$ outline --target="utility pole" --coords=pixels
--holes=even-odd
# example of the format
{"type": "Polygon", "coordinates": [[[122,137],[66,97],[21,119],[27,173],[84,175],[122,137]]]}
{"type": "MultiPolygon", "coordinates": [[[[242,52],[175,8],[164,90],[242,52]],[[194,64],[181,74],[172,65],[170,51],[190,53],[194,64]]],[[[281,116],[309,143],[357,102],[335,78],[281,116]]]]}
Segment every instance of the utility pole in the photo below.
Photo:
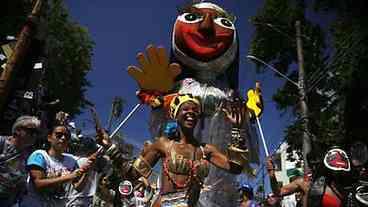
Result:
{"type": "Polygon", "coordinates": [[[295,25],[296,31],[297,52],[298,60],[298,66],[299,70],[298,74],[299,90],[300,117],[302,122],[303,134],[302,136],[303,140],[303,149],[302,147],[304,166],[304,175],[307,175],[310,171],[310,169],[307,160],[307,156],[311,151],[311,139],[309,135],[308,124],[309,124],[308,113],[308,108],[306,102],[306,98],[307,100],[305,89],[306,89],[305,84],[305,74],[304,65],[303,48],[301,36],[301,25],[300,21],[296,21],[295,25]]]}

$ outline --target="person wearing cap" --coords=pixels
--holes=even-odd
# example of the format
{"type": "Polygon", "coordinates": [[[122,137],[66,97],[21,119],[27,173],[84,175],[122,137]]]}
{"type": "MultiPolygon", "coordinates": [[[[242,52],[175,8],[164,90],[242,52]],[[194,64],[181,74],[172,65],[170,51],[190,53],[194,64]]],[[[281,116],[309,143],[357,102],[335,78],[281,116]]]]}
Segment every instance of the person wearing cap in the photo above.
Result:
{"type": "Polygon", "coordinates": [[[272,161],[269,157],[267,161],[267,166],[271,181],[271,187],[277,195],[282,196],[289,195],[293,193],[299,192],[303,193],[303,206],[335,207],[341,207],[346,206],[347,199],[347,195],[344,189],[351,181],[351,168],[350,159],[345,151],[336,146],[333,146],[324,154],[323,159],[315,168],[313,174],[313,178],[311,181],[302,178],[298,178],[292,182],[280,188],[277,187],[277,181],[274,175],[272,161]]]}
{"type": "Polygon", "coordinates": [[[24,192],[27,174],[26,167],[26,159],[32,151],[37,138],[40,127],[40,121],[37,117],[25,115],[17,118],[12,127],[12,136],[0,136],[0,199],[0,205],[6,207],[18,202],[24,192]]]}
{"type": "Polygon", "coordinates": [[[344,150],[337,146],[332,146],[324,155],[323,161],[313,177],[313,182],[310,183],[307,199],[308,206],[335,207],[340,207],[347,206],[348,199],[347,194],[348,193],[344,188],[350,185],[352,181],[351,170],[351,164],[350,159],[347,154],[344,150]]]}
{"type": "Polygon", "coordinates": [[[240,207],[260,207],[260,205],[252,199],[254,198],[253,189],[250,185],[246,183],[242,183],[239,188],[240,193],[241,197],[240,207]]]}
{"type": "Polygon", "coordinates": [[[358,140],[350,144],[349,149],[349,154],[351,158],[351,162],[352,174],[353,181],[351,185],[353,188],[353,199],[350,200],[355,204],[352,205],[357,206],[361,205],[368,206],[368,152],[368,148],[366,143],[358,140]]]}
{"type": "MultiPolygon", "coordinates": [[[[191,207],[196,206],[201,188],[205,179],[209,172],[209,168],[211,164],[232,173],[237,174],[241,173],[243,167],[246,160],[246,150],[242,146],[242,135],[234,133],[234,142],[230,143],[229,149],[227,154],[222,153],[212,144],[201,143],[195,138],[193,133],[201,114],[200,101],[189,94],[177,95],[171,102],[170,107],[170,114],[171,118],[176,120],[178,125],[178,132],[176,137],[170,139],[164,136],[156,138],[152,144],[146,145],[139,157],[134,161],[129,170],[123,168],[122,171],[127,172],[131,180],[137,180],[141,177],[148,178],[152,171],[152,167],[160,160],[162,160],[162,185],[160,189],[160,198],[156,200],[154,206],[159,206],[166,207],[170,206],[191,207]]],[[[243,120],[243,115],[239,106],[235,104],[231,107],[222,109],[232,125],[237,127],[243,120]]],[[[112,145],[106,145],[106,152],[115,163],[122,162],[114,157],[119,157],[116,146],[112,145]]],[[[104,139],[108,139],[108,135],[104,134],[104,139]]]]}

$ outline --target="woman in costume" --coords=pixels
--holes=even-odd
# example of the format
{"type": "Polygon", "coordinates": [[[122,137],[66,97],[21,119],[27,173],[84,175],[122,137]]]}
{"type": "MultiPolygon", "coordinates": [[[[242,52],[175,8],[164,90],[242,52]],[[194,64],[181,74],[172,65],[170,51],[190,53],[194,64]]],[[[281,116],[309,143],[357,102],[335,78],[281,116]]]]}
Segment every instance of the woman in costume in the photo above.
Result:
{"type": "MultiPolygon", "coordinates": [[[[235,17],[216,4],[201,1],[181,7],[173,28],[171,56],[170,61],[167,57],[164,48],[157,48],[151,45],[146,48],[147,57],[142,53],[138,53],[137,58],[139,66],[128,66],[128,72],[137,82],[141,90],[137,95],[142,102],[151,105],[154,109],[151,117],[150,130],[154,136],[161,136],[167,123],[167,118],[164,110],[157,109],[159,106],[168,107],[170,100],[167,95],[171,93],[191,94],[201,100],[202,115],[200,120],[201,124],[193,133],[198,140],[216,145],[223,151],[231,139],[231,126],[228,122],[224,121],[224,117],[218,107],[220,103],[231,100],[234,92],[238,91],[238,71],[239,59],[238,40],[235,25],[235,17]]],[[[223,171],[212,167],[205,185],[211,186],[219,177],[223,178],[220,185],[212,186],[215,190],[201,194],[201,202],[206,205],[211,202],[221,205],[235,206],[236,203],[230,194],[238,193],[236,187],[231,184],[235,182],[234,177],[223,171]]],[[[240,128],[249,135],[245,141],[249,149],[248,158],[250,162],[257,162],[258,154],[255,139],[251,137],[253,131],[248,118],[240,128]]],[[[260,95],[257,100],[258,107],[262,108],[260,95]]]]}
{"type": "MultiPolygon", "coordinates": [[[[222,110],[233,127],[232,136],[233,139],[228,148],[227,154],[224,154],[213,145],[199,142],[194,135],[194,130],[202,113],[199,100],[188,94],[175,96],[170,104],[170,116],[177,121],[178,127],[177,135],[172,139],[163,136],[156,138],[153,143],[145,147],[143,151],[137,159],[130,166],[122,165],[122,171],[127,173],[133,181],[137,181],[141,177],[148,178],[152,171],[152,167],[160,160],[162,160],[162,185],[159,199],[155,202],[154,206],[169,207],[191,207],[196,206],[204,180],[209,172],[209,167],[211,164],[226,171],[237,174],[241,172],[246,160],[246,150],[244,144],[244,135],[239,129],[246,114],[242,103],[234,102],[222,110]]],[[[107,134],[103,134],[102,143],[107,148],[106,152],[116,164],[121,164],[120,154],[116,146],[110,144],[107,134]]]]}

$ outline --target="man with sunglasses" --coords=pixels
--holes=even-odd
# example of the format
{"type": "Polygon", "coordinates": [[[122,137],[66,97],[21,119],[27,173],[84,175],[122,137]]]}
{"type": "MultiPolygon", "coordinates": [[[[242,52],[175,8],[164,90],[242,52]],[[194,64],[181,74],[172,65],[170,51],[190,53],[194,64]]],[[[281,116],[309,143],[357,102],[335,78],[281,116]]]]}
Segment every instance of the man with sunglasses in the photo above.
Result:
{"type": "Polygon", "coordinates": [[[33,146],[37,138],[40,125],[40,121],[37,117],[31,116],[20,116],[15,122],[12,127],[12,136],[0,136],[0,202],[1,206],[7,207],[17,203],[17,199],[21,197],[25,188],[27,173],[25,167],[26,159],[33,150],[33,146]]]}

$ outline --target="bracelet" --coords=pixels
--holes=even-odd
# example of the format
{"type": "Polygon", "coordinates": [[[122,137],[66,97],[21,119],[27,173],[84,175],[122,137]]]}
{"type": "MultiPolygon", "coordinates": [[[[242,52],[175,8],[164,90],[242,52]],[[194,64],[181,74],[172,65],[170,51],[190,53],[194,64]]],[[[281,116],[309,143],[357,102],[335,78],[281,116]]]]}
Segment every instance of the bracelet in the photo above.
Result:
{"type": "Polygon", "coordinates": [[[232,145],[238,148],[245,149],[247,147],[246,144],[246,133],[245,129],[243,129],[236,127],[232,127],[231,132],[231,141],[232,145]]]}
{"type": "Polygon", "coordinates": [[[118,147],[114,144],[112,144],[106,151],[106,155],[107,155],[112,159],[117,159],[121,157],[121,153],[119,151],[118,147]]]}
{"type": "Polygon", "coordinates": [[[232,138],[237,139],[239,139],[241,136],[240,129],[235,127],[233,127],[232,126],[231,133],[232,138]]]}
{"type": "Polygon", "coordinates": [[[76,169],[78,170],[75,170],[75,172],[78,178],[79,177],[83,175],[83,173],[80,169],[76,169]]]}
{"type": "Polygon", "coordinates": [[[113,144],[106,150],[106,154],[109,154],[107,155],[112,154],[112,152],[116,149],[116,145],[114,144],[113,144]]]}

